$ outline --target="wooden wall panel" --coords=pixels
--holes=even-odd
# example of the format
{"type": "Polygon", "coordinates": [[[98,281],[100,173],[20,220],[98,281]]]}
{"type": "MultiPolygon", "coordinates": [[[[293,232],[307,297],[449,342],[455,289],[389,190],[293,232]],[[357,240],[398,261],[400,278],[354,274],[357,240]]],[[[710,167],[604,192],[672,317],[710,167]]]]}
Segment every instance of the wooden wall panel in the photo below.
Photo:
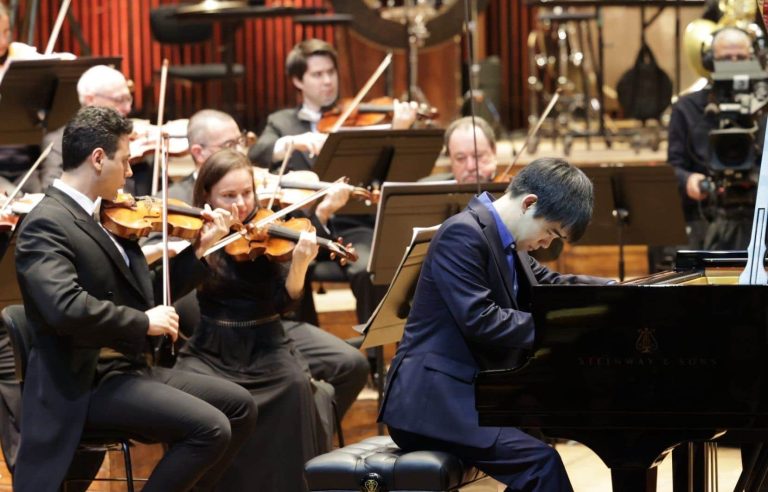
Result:
{"type": "MultiPolygon", "coordinates": [[[[158,92],[158,78],[156,73],[164,56],[172,63],[222,60],[220,27],[214,28],[214,43],[179,50],[161,46],[152,39],[149,26],[149,11],[156,6],[177,2],[164,0],[73,0],[71,8],[94,55],[123,55],[123,73],[135,82],[135,110],[139,115],[154,116],[158,92]]],[[[260,129],[270,111],[297,104],[296,92],[284,74],[284,58],[290,48],[301,39],[319,37],[335,44],[334,28],[324,26],[304,27],[296,24],[289,18],[245,19],[235,36],[235,60],[246,67],[246,76],[238,82],[236,96],[240,118],[249,128],[260,129]]],[[[524,93],[525,40],[531,17],[529,10],[520,0],[490,0],[487,12],[485,53],[499,55],[502,61],[502,113],[505,124],[520,125],[526,112],[524,93]]],[[[420,61],[426,72],[419,83],[440,108],[445,121],[456,115],[458,99],[463,91],[459,81],[459,66],[462,56],[459,41],[455,40],[443,51],[425,50],[420,61]]],[[[185,116],[202,107],[221,107],[223,99],[220,84],[214,83],[204,87],[185,87],[175,84],[169,95],[169,106],[174,107],[178,116],[185,116]]],[[[34,34],[35,45],[43,50],[60,5],[60,0],[40,0],[40,7],[34,34]]],[[[55,49],[82,55],[83,51],[66,20],[55,49]]],[[[353,41],[353,53],[359,67],[368,66],[365,56],[370,50],[353,41]]],[[[299,7],[318,7],[326,5],[324,0],[294,0],[293,4],[299,7]]],[[[22,25],[31,0],[20,0],[20,17],[22,25]]],[[[357,85],[361,85],[370,72],[360,69],[355,74],[357,85]]],[[[395,95],[404,83],[404,76],[395,75],[395,95]]],[[[404,61],[396,61],[397,71],[404,67],[404,61]]],[[[339,46],[343,56],[344,47],[339,46]]]]}

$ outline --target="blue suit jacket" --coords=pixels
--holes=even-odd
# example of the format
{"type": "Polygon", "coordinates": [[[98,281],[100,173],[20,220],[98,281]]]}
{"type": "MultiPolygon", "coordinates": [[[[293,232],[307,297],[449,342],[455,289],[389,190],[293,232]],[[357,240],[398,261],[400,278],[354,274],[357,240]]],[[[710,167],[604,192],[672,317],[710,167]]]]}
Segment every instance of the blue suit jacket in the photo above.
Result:
{"type": "Polygon", "coordinates": [[[380,420],[395,428],[429,437],[476,447],[490,447],[497,438],[500,428],[478,426],[473,383],[478,370],[516,366],[521,362],[526,350],[533,346],[534,326],[528,307],[531,285],[538,283],[607,283],[607,279],[593,277],[558,274],[549,270],[524,253],[518,253],[515,263],[518,286],[517,298],[513,294],[513,281],[492,215],[478,199],[474,198],[465,210],[447,220],[433,238],[421,272],[402,340],[390,369],[380,420]]]}

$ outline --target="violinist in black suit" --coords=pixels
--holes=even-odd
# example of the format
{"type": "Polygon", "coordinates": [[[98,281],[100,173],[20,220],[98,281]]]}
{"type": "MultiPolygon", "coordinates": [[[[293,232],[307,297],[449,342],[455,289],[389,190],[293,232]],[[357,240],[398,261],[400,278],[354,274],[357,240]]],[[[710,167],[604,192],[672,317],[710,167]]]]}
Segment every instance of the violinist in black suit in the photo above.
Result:
{"type": "MultiPolygon", "coordinates": [[[[150,366],[145,356],[154,336],[177,336],[178,317],[172,307],[155,306],[155,291],[146,261],[137,243],[112,236],[92,215],[101,199],[113,199],[130,174],[128,142],[132,124],[112,109],[92,107],[81,109],[65,128],[62,147],[64,175],[51,186],[42,202],[27,216],[20,229],[16,249],[17,272],[33,340],[22,398],[22,436],[14,480],[14,491],[58,491],[83,431],[117,431],[170,445],[148,480],[143,491],[210,490],[255,426],[256,408],[249,393],[239,386],[221,379],[150,366]]],[[[207,272],[206,264],[198,259],[206,248],[228,231],[232,218],[228,212],[220,210],[207,214],[208,220],[195,244],[173,258],[171,272],[176,295],[192,288],[207,272]]]]}

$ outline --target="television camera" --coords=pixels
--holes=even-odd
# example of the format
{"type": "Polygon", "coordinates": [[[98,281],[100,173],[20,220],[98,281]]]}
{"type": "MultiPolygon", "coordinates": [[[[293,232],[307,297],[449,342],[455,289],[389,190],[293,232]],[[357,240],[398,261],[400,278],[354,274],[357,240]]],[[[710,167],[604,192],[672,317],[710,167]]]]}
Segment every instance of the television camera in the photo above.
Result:
{"type": "Polygon", "coordinates": [[[701,191],[707,192],[717,207],[730,208],[739,206],[752,207],[755,201],[757,169],[762,141],[758,139],[761,127],[758,123],[768,104],[768,75],[757,57],[752,56],[744,60],[715,60],[712,76],[711,102],[707,105],[705,112],[708,118],[716,117],[716,125],[709,133],[710,155],[708,162],[709,178],[700,182],[701,191]]]}

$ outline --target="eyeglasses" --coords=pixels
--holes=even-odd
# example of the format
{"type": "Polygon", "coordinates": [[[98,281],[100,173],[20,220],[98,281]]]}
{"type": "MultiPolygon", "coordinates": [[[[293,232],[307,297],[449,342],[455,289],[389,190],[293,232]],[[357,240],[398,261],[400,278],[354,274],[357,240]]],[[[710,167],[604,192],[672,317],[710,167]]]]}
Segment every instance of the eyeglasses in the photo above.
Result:
{"type": "Polygon", "coordinates": [[[117,104],[133,104],[133,98],[131,94],[126,95],[116,96],[112,96],[104,94],[96,94],[97,96],[111,101],[117,104]]]}
{"type": "Polygon", "coordinates": [[[246,145],[246,138],[244,134],[240,136],[223,142],[219,144],[211,144],[201,145],[204,147],[219,149],[231,149],[244,148],[246,145]]]}

